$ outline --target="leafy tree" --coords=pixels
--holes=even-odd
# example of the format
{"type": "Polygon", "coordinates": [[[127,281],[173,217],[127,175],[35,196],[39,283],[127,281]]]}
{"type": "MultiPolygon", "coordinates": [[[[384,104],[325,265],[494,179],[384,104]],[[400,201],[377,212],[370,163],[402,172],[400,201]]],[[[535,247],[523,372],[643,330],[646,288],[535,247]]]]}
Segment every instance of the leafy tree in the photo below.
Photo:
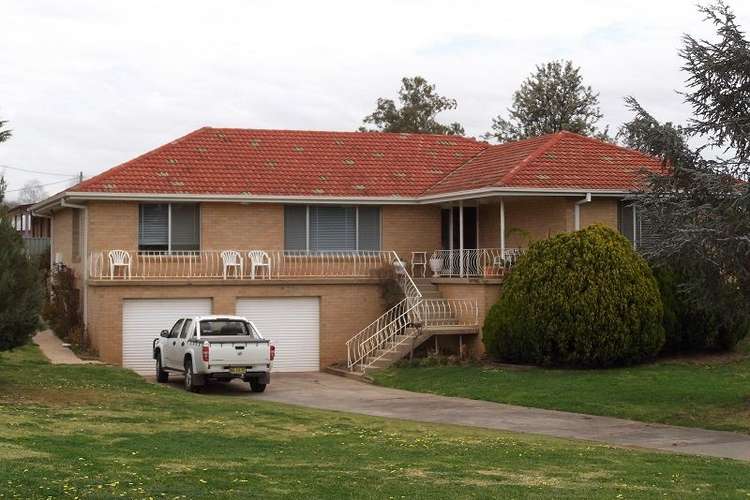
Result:
{"type": "MultiPolygon", "coordinates": [[[[9,129],[3,130],[7,123],[7,121],[0,120],[0,143],[4,142],[10,138],[12,133],[9,129]]],[[[4,201],[5,194],[7,187],[7,183],[4,178],[4,176],[0,176],[0,208],[4,201]]]]}
{"type": "Polygon", "coordinates": [[[8,129],[2,130],[6,127],[7,121],[0,120],[0,143],[4,142],[10,138],[12,134],[12,131],[8,129]]]}
{"type": "Polygon", "coordinates": [[[18,197],[18,201],[22,204],[35,203],[45,198],[46,194],[41,184],[38,180],[34,179],[26,182],[23,186],[18,197]]]}
{"type": "Polygon", "coordinates": [[[619,135],[626,144],[661,158],[667,167],[667,175],[650,175],[648,188],[633,201],[643,218],[642,227],[648,229],[650,245],[643,251],[656,263],[678,265],[683,271],[679,290],[686,300],[722,322],[721,330],[736,330],[748,321],[750,297],[750,183],[750,120],[750,44],[737,24],[730,8],[722,2],[698,9],[715,28],[716,40],[698,40],[685,34],[680,55],[684,62],[683,68],[688,74],[686,100],[692,107],[693,117],[686,126],[659,122],[632,97],[626,101],[636,116],[621,128],[619,135]],[[704,141],[698,148],[692,148],[689,141],[704,141]]]}
{"type": "MultiPolygon", "coordinates": [[[[40,310],[42,302],[42,292],[37,267],[25,251],[23,242],[19,234],[12,226],[5,212],[5,207],[0,203],[0,352],[25,344],[38,327],[40,310]]],[[[0,202],[3,201],[6,187],[4,178],[0,178],[0,202]]],[[[0,142],[5,141],[10,135],[9,131],[1,131],[0,142]]],[[[5,124],[1,121],[0,126],[5,124]]]]}
{"type": "Polygon", "coordinates": [[[39,315],[42,302],[42,291],[37,267],[25,251],[23,242],[19,234],[11,225],[7,217],[0,213],[0,351],[10,349],[25,344],[36,330],[39,324],[39,315]]]}
{"type": "MultiPolygon", "coordinates": [[[[363,123],[374,125],[376,131],[389,132],[424,133],[454,135],[464,135],[464,128],[457,122],[446,125],[436,122],[436,115],[444,111],[457,108],[457,100],[441,96],[435,92],[435,85],[428,83],[422,76],[416,76],[412,78],[404,77],[398,95],[400,107],[391,99],[379,98],[374,112],[364,118],[363,123]]],[[[367,127],[361,126],[359,131],[368,131],[367,127]]]]}
{"type": "Polygon", "coordinates": [[[484,139],[495,139],[502,143],[565,130],[584,135],[608,139],[608,129],[598,130],[596,124],[602,117],[599,107],[599,95],[589,86],[584,86],[580,68],[574,67],[571,61],[552,61],[536,67],[536,72],[530,75],[513,95],[513,104],[508,110],[508,120],[501,115],[493,119],[492,130],[484,135],[484,139]]]}

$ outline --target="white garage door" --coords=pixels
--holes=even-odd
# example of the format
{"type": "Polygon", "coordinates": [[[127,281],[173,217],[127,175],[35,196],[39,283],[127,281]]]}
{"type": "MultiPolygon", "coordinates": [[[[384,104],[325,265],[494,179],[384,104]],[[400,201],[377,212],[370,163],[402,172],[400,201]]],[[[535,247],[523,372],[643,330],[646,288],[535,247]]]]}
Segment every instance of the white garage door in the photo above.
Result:
{"type": "Polygon", "coordinates": [[[211,299],[207,298],[197,299],[124,299],[123,304],[123,316],[122,320],[123,336],[123,366],[139,373],[150,374],[154,372],[154,362],[152,356],[152,343],[154,338],[158,337],[162,329],[170,329],[177,319],[184,317],[211,314],[212,304],[211,299]]]}
{"type": "Polygon", "coordinates": [[[276,347],[276,356],[273,366],[274,371],[285,372],[318,371],[320,366],[319,345],[319,299],[312,297],[303,297],[299,298],[272,298],[238,299],[236,305],[236,313],[252,321],[264,337],[272,341],[276,347]]]}

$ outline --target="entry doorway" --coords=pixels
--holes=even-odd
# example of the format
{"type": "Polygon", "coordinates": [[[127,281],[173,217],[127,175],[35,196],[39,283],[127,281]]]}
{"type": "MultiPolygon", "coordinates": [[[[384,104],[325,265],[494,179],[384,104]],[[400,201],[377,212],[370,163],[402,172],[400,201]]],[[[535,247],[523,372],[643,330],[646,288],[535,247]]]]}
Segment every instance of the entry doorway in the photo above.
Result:
{"type": "Polygon", "coordinates": [[[460,220],[462,207],[452,207],[441,210],[441,228],[442,250],[456,250],[461,248],[468,249],[473,249],[477,248],[478,224],[477,211],[477,207],[473,206],[463,206],[463,246],[461,246],[460,231],[461,225],[460,220]]]}

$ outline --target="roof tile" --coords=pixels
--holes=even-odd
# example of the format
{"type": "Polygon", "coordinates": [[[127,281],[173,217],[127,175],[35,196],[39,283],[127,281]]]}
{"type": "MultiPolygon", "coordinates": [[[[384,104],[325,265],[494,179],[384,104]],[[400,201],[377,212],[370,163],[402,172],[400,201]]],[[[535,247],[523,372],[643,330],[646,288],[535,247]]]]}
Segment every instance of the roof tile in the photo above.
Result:
{"type": "Polygon", "coordinates": [[[415,197],[424,194],[436,194],[490,187],[600,189],[629,190],[637,184],[637,172],[643,167],[653,171],[662,167],[657,160],[640,153],[597,140],[565,132],[499,145],[492,145],[472,139],[444,135],[366,132],[331,132],[276,130],[202,128],[81,183],[69,190],[83,192],[230,194],[301,196],[323,193],[327,196],[415,197]]]}

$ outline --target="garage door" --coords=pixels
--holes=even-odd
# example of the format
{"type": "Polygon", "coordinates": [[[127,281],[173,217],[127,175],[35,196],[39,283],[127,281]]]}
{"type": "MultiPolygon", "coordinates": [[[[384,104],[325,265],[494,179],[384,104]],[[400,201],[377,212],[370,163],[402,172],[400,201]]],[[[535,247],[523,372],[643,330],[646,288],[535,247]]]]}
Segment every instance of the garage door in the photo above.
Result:
{"type": "Polygon", "coordinates": [[[320,366],[319,345],[319,298],[303,297],[301,298],[274,298],[238,299],[236,305],[236,314],[247,318],[253,322],[264,337],[272,341],[276,347],[276,356],[273,367],[274,371],[285,372],[318,371],[320,366]]]}
{"type": "Polygon", "coordinates": [[[207,298],[198,299],[127,299],[123,301],[123,316],[122,320],[123,336],[123,366],[139,373],[150,374],[154,372],[154,362],[152,358],[152,340],[160,335],[161,330],[170,328],[179,318],[184,317],[211,314],[212,304],[211,299],[207,298]]]}

